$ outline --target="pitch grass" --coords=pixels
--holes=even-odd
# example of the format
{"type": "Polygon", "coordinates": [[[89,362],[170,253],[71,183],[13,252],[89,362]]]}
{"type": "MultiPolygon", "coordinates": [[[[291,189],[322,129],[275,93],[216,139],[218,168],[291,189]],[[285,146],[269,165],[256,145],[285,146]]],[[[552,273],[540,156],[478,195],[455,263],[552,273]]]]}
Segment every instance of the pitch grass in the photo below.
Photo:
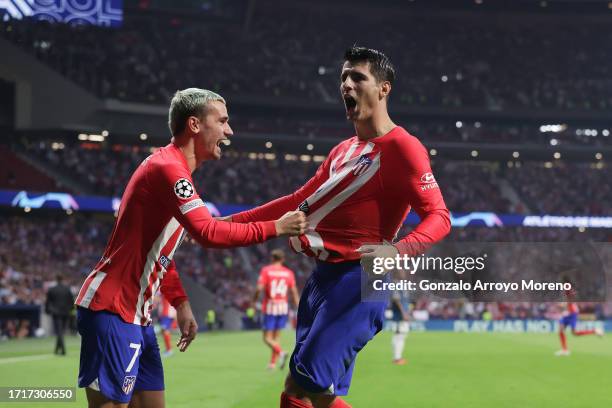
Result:
{"type": "MultiPolygon", "coordinates": [[[[390,333],[382,333],[361,352],[358,358],[350,395],[345,399],[355,407],[554,407],[612,407],[612,336],[601,339],[595,337],[569,338],[573,354],[569,357],[556,357],[552,354],[558,347],[558,337],[553,334],[429,333],[410,333],[406,345],[407,366],[390,365],[390,333]]],[[[285,373],[265,371],[268,353],[256,332],[201,334],[186,353],[177,353],[164,360],[166,380],[166,399],[168,408],[195,407],[258,407],[277,408],[285,373]]],[[[79,339],[74,337],[68,339],[68,357],[57,357],[47,353],[52,349],[53,339],[36,339],[0,343],[0,386],[74,386],[77,378],[79,339]],[[40,356],[39,360],[14,359],[25,356],[40,356]]],[[[76,403],[0,403],[0,407],[86,407],[84,392],[78,389],[76,403]]],[[[282,341],[288,349],[292,343],[292,334],[287,330],[282,341]]]]}

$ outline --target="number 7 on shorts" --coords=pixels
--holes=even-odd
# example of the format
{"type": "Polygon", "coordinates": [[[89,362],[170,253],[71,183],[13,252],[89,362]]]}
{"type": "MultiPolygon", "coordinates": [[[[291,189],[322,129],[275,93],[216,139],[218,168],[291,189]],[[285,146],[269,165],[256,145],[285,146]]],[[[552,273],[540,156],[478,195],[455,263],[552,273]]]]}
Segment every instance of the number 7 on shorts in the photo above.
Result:
{"type": "Polygon", "coordinates": [[[126,369],[126,373],[129,373],[133,367],[138,356],[141,346],[141,344],[137,343],[130,343],[129,347],[135,350],[134,354],[127,368],[126,369]]]}

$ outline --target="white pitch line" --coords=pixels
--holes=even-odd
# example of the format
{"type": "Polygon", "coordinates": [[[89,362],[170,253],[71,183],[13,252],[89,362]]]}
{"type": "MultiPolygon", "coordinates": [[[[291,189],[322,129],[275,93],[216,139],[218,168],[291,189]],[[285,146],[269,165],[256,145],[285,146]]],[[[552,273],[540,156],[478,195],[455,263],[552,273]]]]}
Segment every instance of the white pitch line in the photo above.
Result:
{"type": "Polygon", "coordinates": [[[0,365],[3,364],[8,364],[13,363],[30,361],[41,360],[47,359],[53,357],[53,354],[43,354],[39,355],[27,356],[16,357],[4,358],[0,359],[0,365]]]}

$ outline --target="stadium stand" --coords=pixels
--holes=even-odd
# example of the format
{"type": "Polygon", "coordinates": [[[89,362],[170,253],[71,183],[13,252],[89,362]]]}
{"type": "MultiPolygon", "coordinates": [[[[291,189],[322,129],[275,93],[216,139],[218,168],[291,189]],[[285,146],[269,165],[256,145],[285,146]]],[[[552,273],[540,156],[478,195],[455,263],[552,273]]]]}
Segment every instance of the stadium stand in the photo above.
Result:
{"type": "MultiPolygon", "coordinates": [[[[511,167],[504,162],[444,160],[434,158],[433,163],[434,172],[443,189],[448,206],[455,212],[492,211],[504,213],[569,215],[576,214],[604,215],[611,211],[612,192],[606,181],[606,167],[592,163],[583,163],[560,161],[553,163],[519,162],[511,167]],[[506,181],[520,199],[513,202],[505,196],[501,187],[506,181]]],[[[313,161],[303,162],[296,156],[269,153],[274,158],[229,150],[221,161],[208,163],[195,173],[196,186],[207,199],[214,202],[251,205],[262,203],[294,191],[313,174],[320,163],[313,161]]],[[[25,144],[25,151],[36,158],[61,169],[68,169],[73,176],[100,194],[120,196],[132,172],[151,151],[151,147],[119,145],[106,146],[90,143],[67,145],[60,149],[54,149],[51,141],[39,141],[25,144]]]]}
{"type": "Polygon", "coordinates": [[[2,159],[0,162],[0,188],[16,190],[23,189],[31,189],[37,191],[50,191],[64,189],[61,184],[56,181],[26,162],[6,146],[0,144],[0,155],[2,159]]]}
{"type": "Polygon", "coordinates": [[[494,110],[510,108],[547,108],[565,110],[603,111],[612,107],[607,47],[603,46],[612,36],[609,25],[597,20],[587,26],[573,23],[571,19],[521,16],[499,20],[466,16],[458,20],[450,16],[431,15],[426,19],[406,13],[367,15],[355,13],[351,17],[362,29],[357,33],[338,23],[342,15],[337,10],[322,14],[314,9],[299,12],[276,5],[267,7],[265,2],[254,12],[247,36],[239,27],[226,24],[200,24],[197,20],[162,18],[134,18],[127,20],[122,28],[110,31],[101,27],[56,25],[27,20],[4,22],[0,28],[4,36],[29,51],[67,77],[104,97],[133,101],[165,103],[174,90],[186,83],[200,83],[204,72],[210,88],[241,95],[261,95],[325,101],[336,96],[338,52],[356,41],[365,44],[380,44],[397,63],[402,79],[394,96],[401,106],[479,107],[494,110]],[[399,26],[411,28],[405,31],[383,27],[399,26]],[[423,49],[436,51],[423,54],[423,49]],[[566,63],[571,56],[575,63],[566,63]],[[548,36],[552,29],[556,37],[548,36]],[[97,69],[103,63],[105,70],[97,69]]]}

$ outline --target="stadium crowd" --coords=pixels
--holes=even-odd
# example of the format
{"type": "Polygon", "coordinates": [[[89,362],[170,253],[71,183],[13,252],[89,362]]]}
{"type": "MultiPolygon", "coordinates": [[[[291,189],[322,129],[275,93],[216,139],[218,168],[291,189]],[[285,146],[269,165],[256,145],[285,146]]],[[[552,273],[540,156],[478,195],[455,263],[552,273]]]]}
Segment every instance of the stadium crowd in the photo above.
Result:
{"type": "MultiPolygon", "coordinates": [[[[45,290],[52,284],[57,273],[61,272],[75,293],[102,253],[114,219],[110,216],[73,214],[57,216],[31,213],[23,215],[5,215],[0,226],[0,306],[15,305],[44,305],[45,290]]],[[[285,249],[288,255],[286,265],[296,272],[298,287],[302,288],[313,266],[313,261],[309,258],[291,253],[285,240],[280,239],[260,245],[241,249],[223,250],[204,249],[188,240],[178,249],[175,260],[180,274],[186,274],[215,294],[218,307],[234,307],[244,310],[249,307],[259,269],[268,263],[271,249],[279,247],[285,249]]],[[[548,317],[556,310],[554,306],[542,303],[501,303],[497,305],[485,305],[480,302],[469,302],[464,299],[431,298],[428,294],[414,298],[415,310],[427,311],[431,318],[458,318],[466,315],[480,317],[486,311],[491,312],[494,319],[521,317],[548,317]]],[[[531,242],[552,241],[574,242],[595,241],[612,241],[612,236],[605,230],[588,230],[581,232],[576,229],[510,228],[455,228],[447,240],[469,242],[506,241],[527,241],[531,242]]],[[[31,333],[27,320],[8,319],[0,322],[1,336],[23,336],[31,333]]],[[[601,316],[612,316],[612,305],[587,304],[587,309],[601,316]]],[[[399,235],[406,233],[410,227],[404,227],[399,235]]],[[[608,252],[605,262],[612,260],[608,252]]]]}
{"type": "MultiPolygon", "coordinates": [[[[602,162],[600,167],[591,164],[560,161],[554,163],[524,162],[510,168],[504,163],[473,160],[469,161],[437,160],[432,156],[432,166],[436,177],[443,190],[447,206],[455,212],[492,211],[500,213],[573,215],[603,215],[612,213],[612,189],[606,181],[607,169],[602,162]],[[510,199],[503,187],[507,185],[516,193],[518,199],[510,199]]],[[[221,161],[207,163],[194,173],[196,187],[206,200],[218,203],[253,205],[262,203],[294,191],[315,173],[320,161],[301,161],[299,157],[274,154],[273,159],[266,159],[264,154],[251,155],[228,150],[221,161]]],[[[100,194],[120,196],[132,172],[151,152],[151,148],[120,145],[105,147],[98,144],[68,145],[61,149],[52,149],[50,141],[28,142],[24,147],[34,157],[67,172],[100,194]]]]}
{"type": "Polygon", "coordinates": [[[87,26],[55,26],[48,23],[29,20],[1,22],[0,29],[5,38],[23,47],[66,76],[103,97],[152,103],[166,103],[173,92],[188,83],[222,91],[226,94],[292,98],[296,100],[331,101],[337,99],[338,69],[342,51],[355,42],[383,49],[396,62],[399,79],[393,97],[399,105],[424,107],[476,107],[488,110],[501,110],[514,108],[604,111],[612,107],[608,41],[612,39],[610,26],[597,20],[587,25],[552,16],[511,16],[504,19],[480,19],[476,16],[433,14],[426,17],[401,12],[378,14],[359,13],[359,9],[321,12],[315,9],[296,10],[262,4],[256,7],[248,23],[202,23],[197,19],[129,15],[122,28],[112,30],[87,26]],[[352,19],[350,25],[342,24],[348,18],[352,19]]]}
{"type": "Polygon", "coordinates": [[[533,213],[546,214],[575,214],[608,215],[612,214],[612,188],[609,181],[609,171],[601,171],[588,164],[565,164],[546,168],[544,163],[533,163],[526,162],[519,168],[505,169],[504,175],[533,213]]]}
{"type": "MultiPolygon", "coordinates": [[[[517,122],[505,123],[494,120],[456,120],[451,117],[444,120],[408,118],[406,122],[401,117],[398,122],[414,135],[427,144],[435,142],[476,143],[493,144],[501,143],[518,145],[553,146],[557,148],[569,146],[609,146],[612,140],[610,128],[604,123],[593,123],[589,126],[584,125],[560,123],[521,123],[517,122]]],[[[269,135],[281,135],[287,138],[297,138],[308,143],[315,143],[320,139],[342,140],[352,135],[354,131],[350,124],[341,118],[337,121],[321,118],[293,118],[280,115],[275,118],[244,115],[231,123],[237,136],[246,134],[269,135]]]]}

